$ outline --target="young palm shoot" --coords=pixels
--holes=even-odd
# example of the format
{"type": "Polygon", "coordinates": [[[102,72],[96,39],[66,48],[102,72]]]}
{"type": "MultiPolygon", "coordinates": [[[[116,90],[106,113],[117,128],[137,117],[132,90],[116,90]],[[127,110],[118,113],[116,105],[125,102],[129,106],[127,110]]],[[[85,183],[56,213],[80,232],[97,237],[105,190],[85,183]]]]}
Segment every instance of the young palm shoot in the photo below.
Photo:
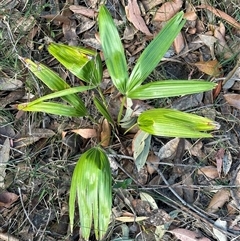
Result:
{"type": "MultiPolygon", "coordinates": [[[[122,117],[123,106],[126,99],[138,99],[142,100],[185,95],[211,90],[215,87],[215,83],[197,80],[159,80],[148,83],[143,83],[158,64],[184,25],[183,12],[180,12],[167,22],[161,31],[151,42],[142,53],[132,71],[129,74],[123,46],[115,24],[109,12],[105,6],[100,6],[98,21],[101,43],[106,65],[114,85],[123,96],[123,100],[118,119],[118,125],[122,117]]],[[[29,69],[51,89],[54,93],[40,98],[31,102],[18,105],[18,109],[26,111],[43,111],[49,113],[67,116],[80,116],[89,115],[83,102],[76,93],[96,88],[99,93],[101,100],[94,96],[93,101],[96,107],[112,126],[116,126],[115,122],[110,114],[100,88],[103,73],[101,60],[99,54],[95,51],[81,47],[69,46],[55,43],[51,43],[48,48],[50,53],[73,74],[86,83],[86,86],[72,88],[54,72],[44,65],[35,63],[28,59],[19,57],[29,69]],[[67,104],[63,105],[49,100],[60,96],[67,104]]],[[[112,197],[111,188],[111,173],[107,156],[101,148],[97,147],[89,150],[81,155],[73,173],[70,192],[69,206],[70,226],[73,231],[74,221],[75,204],[76,198],[79,210],[81,232],[84,239],[88,240],[90,236],[90,231],[93,225],[96,238],[102,239],[107,229],[110,218],[112,197]]],[[[139,115],[137,122],[140,129],[147,134],[145,139],[150,143],[150,136],[154,135],[174,137],[194,138],[211,137],[206,131],[214,130],[219,128],[218,124],[206,118],[174,110],[161,108],[148,110],[139,115]]],[[[134,124],[128,119],[129,123],[134,124]]],[[[142,160],[141,165],[145,164],[142,160]]],[[[130,116],[127,109],[128,117],[130,116]]]]}

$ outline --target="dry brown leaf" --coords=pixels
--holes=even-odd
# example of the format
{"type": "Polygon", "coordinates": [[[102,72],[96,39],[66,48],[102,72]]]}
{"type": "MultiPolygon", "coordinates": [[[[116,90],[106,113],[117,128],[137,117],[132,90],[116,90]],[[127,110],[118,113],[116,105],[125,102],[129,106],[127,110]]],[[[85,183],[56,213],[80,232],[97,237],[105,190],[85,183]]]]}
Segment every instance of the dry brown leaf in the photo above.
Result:
{"type": "Polygon", "coordinates": [[[199,169],[198,170],[198,175],[204,175],[209,178],[214,179],[218,177],[219,176],[218,173],[217,168],[213,166],[206,166],[204,167],[203,167],[199,169]]]}
{"type": "Polygon", "coordinates": [[[160,160],[161,159],[157,156],[153,154],[152,154],[148,156],[147,161],[147,170],[150,175],[154,173],[158,167],[160,160]],[[148,164],[150,163],[153,165],[148,164]]]}
{"type": "Polygon", "coordinates": [[[80,135],[81,136],[86,139],[97,137],[97,133],[95,129],[87,128],[83,128],[85,129],[75,129],[70,131],[80,135]]]}
{"type": "Polygon", "coordinates": [[[238,109],[240,109],[240,94],[225,94],[224,97],[227,102],[229,105],[234,107],[238,109]]]}
{"type": "Polygon", "coordinates": [[[69,24],[70,23],[70,19],[68,17],[64,16],[57,14],[59,15],[52,14],[48,14],[50,15],[44,15],[40,17],[43,18],[44,18],[48,20],[55,21],[59,21],[61,23],[65,23],[69,24]]]}
{"type": "Polygon", "coordinates": [[[198,35],[202,42],[209,47],[211,54],[212,58],[215,59],[214,48],[214,44],[215,44],[217,40],[214,36],[210,35],[202,34],[200,34],[198,35]]]}
{"type": "Polygon", "coordinates": [[[176,53],[178,54],[184,49],[185,45],[184,37],[183,36],[181,32],[180,32],[174,40],[173,45],[174,48],[176,53]]]}
{"type": "Polygon", "coordinates": [[[182,241],[211,241],[211,240],[205,237],[199,237],[199,234],[196,233],[192,231],[185,229],[181,228],[178,228],[174,229],[170,231],[167,231],[173,234],[179,239],[182,241]]]}
{"type": "Polygon", "coordinates": [[[165,1],[166,0],[142,0],[142,3],[146,11],[147,11],[153,8],[158,5],[159,5],[165,1]]]}
{"type": "Polygon", "coordinates": [[[205,4],[198,6],[195,8],[205,9],[209,10],[211,12],[216,15],[216,16],[221,18],[225,20],[230,24],[235,27],[235,28],[240,29],[240,23],[236,20],[224,12],[216,8],[215,8],[212,6],[205,4]]]}
{"type": "Polygon", "coordinates": [[[167,160],[168,161],[173,160],[174,156],[175,158],[176,152],[180,138],[175,138],[173,139],[160,148],[158,155],[161,161],[163,160],[167,160]]]}
{"type": "Polygon", "coordinates": [[[193,11],[188,12],[184,13],[184,18],[189,21],[193,21],[197,20],[197,14],[193,11]]]}
{"type": "Polygon", "coordinates": [[[83,16],[91,18],[95,18],[97,14],[96,13],[93,9],[90,9],[84,6],[72,5],[70,6],[69,7],[69,8],[72,12],[83,15],[83,16]]]}
{"type": "Polygon", "coordinates": [[[228,46],[225,39],[225,27],[223,23],[220,23],[220,26],[215,28],[214,31],[214,36],[218,41],[216,46],[217,52],[219,55],[223,53],[224,58],[227,59],[231,58],[233,54],[229,47],[228,46]]]}
{"type": "Polygon", "coordinates": [[[129,4],[125,7],[126,13],[126,15],[129,21],[132,22],[135,27],[135,28],[144,33],[148,36],[152,36],[152,35],[148,29],[143,18],[142,18],[140,9],[137,3],[137,0],[129,0],[128,3],[129,4]]]}
{"type": "Polygon", "coordinates": [[[183,193],[184,199],[187,203],[193,203],[194,201],[194,189],[190,187],[194,184],[193,179],[190,172],[183,174],[182,179],[182,184],[186,186],[187,187],[183,189],[183,193]]]}
{"type": "Polygon", "coordinates": [[[225,189],[222,189],[220,190],[216,193],[215,193],[210,202],[207,208],[207,212],[213,213],[217,212],[220,208],[222,208],[224,204],[228,201],[229,201],[230,194],[229,190],[225,189]]]}
{"type": "Polygon", "coordinates": [[[240,61],[238,61],[238,62],[233,69],[233,70],[228,73],[225,80],[223,84],[223,88],[224,90],[228,90],[230,88],[234,85],[235,81],[239,81],[240,79],[240,61]]]}
{"type": "Polygon", "coordinates": [[[223,162],[223,159],[225,150],[222,148],[220,148],[217,152],[215,158],[216,160],[217,170],[220,178],[221,174],[223,162]]]}
{"type": "Polygon", "coordinates": [[[223,158],[223,167],[222,167],[224,175],[226,176],[230,170],[230,169],[232,165],[232,156],[230,152],[230,151],[227,150],[223,158]]]}
{"type": "Polygon", "coordinates": [[[236,204],[235,200],[231,200],[227,205],[228,215],[233,215],[239,212],[239,211],[236,204]]]}
{"type": "Polygon", "coordinates": [[[221,74],[220,67],[221,67],[217,59],[213,60],[211,60],[206,62],[204,61],[200,61],[194,64],[199,70],[211,76],[217,77],[218,76],[221,74]]]}
{"type": "Polygon", "coordinates": [[[166,2],[157,10],[157,11],[155,15],[153,20],[156,21],[162,22],[167,21],[173,17],[182,7],[183,1],[181,0],[174,0],[166,2]]]}
{"type": "Polygon", "coordinates": [[[206,156],[202,150],[201,151],[203,144],[201,141],[199,141],[195,144],[194,145],[189,142],[190,141],[185,140],[185,150],[189,151],[190,154],[197,157],[202,159],[206,156]]]}
{"type": "Polygon", "coordinates": [[[8,78],[0,77],[0,90],[4,90],[11,91],[22,87],[23,85],[22,81],[19,80],[15,78],[8,78]]]}
{"type": "Polygon", "coordinates": [[[31,133],[27,136],[23,136],[16,139],[14,139],[14,147],[19,148],[28,146],[38,141],[43,138],[50,138],[55,135],[55,132],[49,129],[43,128],[35,128],[37,129],[33,129],[31,133]]]}
{"type": "Polygon", "coordinates": [[[9,192],[5,191],[3,192],[1,192],[0,195],[0,207],[2,207],[9,208],[12,204],[13,203],[18,199],[18,195],[17,195],[14,193],[9,192]]]}
{"type": "Polygon", "coordinates": [[[101,145],[104,147],[108,147],[110,142],[111,134],[111,127],[108,121],[106,120],[108,119],[104,119],[104,120],[101,127],[101,145]]]}
{"type": "Polygon", "coordinates": [[[202,33],[206,31],[205,26],[203,21],[199,19],[196,20],[196,25],[197,33],[202,33]]]}

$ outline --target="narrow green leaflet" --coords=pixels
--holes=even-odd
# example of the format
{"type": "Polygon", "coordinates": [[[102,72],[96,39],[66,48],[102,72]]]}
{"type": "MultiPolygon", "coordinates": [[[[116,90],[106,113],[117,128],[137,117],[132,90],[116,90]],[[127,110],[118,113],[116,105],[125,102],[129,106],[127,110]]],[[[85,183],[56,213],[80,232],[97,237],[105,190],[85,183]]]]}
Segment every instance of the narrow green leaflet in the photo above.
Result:
{"type": "MultiPolygon", "coordinates": [[[[62,78],[53,71],[46,66],[42,64],[39,63],[37,64],[30,60],[25,58],[19,57],[21,61],[25,64],[27,68],[31,70],[33,74],[37,77],[53,91],[59,91],[67,89],[71,88],[70,87],[62,78]]],[[[66,101],[71,105],[75,107],[81,115],[79,116],[83,116],[87,115],[87,110],[82,100],[75,94],[71,94],[69,95],[63,96],[62,99],[66,101]]]]}
{"type": "Polygon", "coordinates": [[[49,53],[54,56],[57,60],[71,72],[80,79],[95,86],[98,86],[102,79],[102,62],[99,54],[95,51],[81,47],[71,46],[65,45],[63,44],[51,43],[48,48],[49,53]]]}
{"type": "Polygon", "coordinates": [[[181,30],[185,22],[182,18],[183,18],[183,12],[180,12],[174,16],[163,28],[160,32],[151,42],[143,52],[137,62],[133,70],[127,83],[127,94],[140,85],[149,75],[155,68],[164,55],[170,47],[172,43],[178,34],[181,30]]]}
{"type": "Polygon", "coordinates": [[[75,108],[71,106],[57,103],[53,102],[39,102],[33,105],[28,105],[28,103],[26,103],[20,104],[16,107],[20,110],[26,111],[41,112],[47,113],[64,116],[73,117],[78,117],[82,116],[82,112],[75,108]]]}
{"type": "Polygon", "coordinates": [[[114,127],[114,122],[105,105],[96,97],[94,97],[93,100],[94,103],[99,112],[107,119],[109,123],[111,123],[114,127]]]}
{"type": "Polygon", "coordinates": [[[203,131],[207,131],[216,130],[220,128],[219,124],[207,118],[202,117],[194,114],[185,113],[177,110],[169,109],[153,109],[143,112],[138,118],[138,124],[140,129],[150,134],[162,136],[174,137],[191,138],[196,138],[211,137],[212,135],[208,133],[200,132],[203,131]]]}
{"type": "MultiPolygon", "coordinates": [[[[43,102],[43,101],[59,97],[64,97],[62,96],[70,95],[76,93],[82,92],[95,88],[94,86],[79,86],[77,87],[69,88],[64,90],[55,92],[44,96],[37,99],[31,102],[27,103],[28,106],[35,105],[36,103],[43,102]]],[[[24,105],[26,104],[21,104],[18,106],[24,105]]]]}
{"type": "Polygon", "coordinates": [[[100,148],[96,147],[89,150],[82,155],[78,161],[73,173],[70,191],[69,204],[69,212],[71,232],[73,230],[74,220],[75,205],[76,195],[79,211],[81,230],[82,235],[85,240],[89,240],[90,233],[92,226],[92,221],[94,221],[94,230],[97,240],[102,239],[104,235],[107,230],[110,219],[112,202],[111,173],[109,162],[107,157],[104,151],[100,148]]]}
{"type": "Polygon", "coordinates": [[[211,82],[192,80],[168,80],[164,81],[161,81],[153,82],[143,85],[141,85],[134,89],[128,93],[128,97],[134,99],[139,99],[143,100],[157,98],[162,98],[176,96],[197,93],[210,90],[214,88],[216,84],[211,82]]]}
{"type": "MultiPolygon", "coordinates": [[[[60,91],[49,94],[39,98],[31,102],[27,103],[22,103],[17,105],[17,109],[25,111],[36,111],[54,114],[58,115],[69,116],[69,117],[73,116],[78,117],[82,116],[82,112],[79,109],[72,106],[61,104],[54,102],[43,102],[46,100],[52,99],[54,98],[61,97],[72,94],[85,91],[94,88],[93,86],[78,86],[80,87],[75,87],[60,91]]],[[[78,104],[76,101],[76,105],[78,104]]]]}
{"type": "Polygon", "coordinates": [[[116,27],[110,14],[105,6],[101,6],[100,9],[98,19],[100,38],[105,59],[106,64],[110,75],[114,84],[119,91],[124,94],[126,93],[126,83],[128,79],[128,73],[127,64],[124,52],[124,49],[122,44],[116,27]]]}

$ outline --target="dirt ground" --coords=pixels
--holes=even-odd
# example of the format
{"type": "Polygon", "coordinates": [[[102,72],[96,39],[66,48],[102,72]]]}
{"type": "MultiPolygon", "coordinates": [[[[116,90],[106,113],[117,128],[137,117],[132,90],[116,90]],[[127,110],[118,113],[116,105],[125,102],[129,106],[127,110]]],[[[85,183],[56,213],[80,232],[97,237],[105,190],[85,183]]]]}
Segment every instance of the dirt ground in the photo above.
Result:
{"type": "MultiPolygon", "coordinates": [[[[199,0],[189,1],[178,0],[166,1],[162,0],[120,1],[106,1],[106,5],[113,17],[120,34],[126,54],[129,69],[132,69],[140,54],[168,20],[179,11],[183,9],[187,21],[178,37],[147,81],[174,79],[201,79],[217,83],[217,87],[212,91],[190,95],[146,101],[136,101],[136,106],[143,108],[159,107],[172,108],[207,117],[217,122],[221,127],[212,133],[212,138],[193,139],[152,137],[146,164],[139,171],[133,156],[133,142],[136,136],[136,132],[125,134],[121,127],[106,148],[112,169],[113,189],[112,216],[108,231],[103,240],[186,241],[229,241],[240,240],[240,151],[239,147],[240,141],[240,12],[238,0],[214,1],[199,0]]],[[[100,1],[94,0],[0,0],[0,191],[0,240],[17,241],[41,240],[52,241],[58,240],[71,241],[81,240],[81,224],[76,212],[74,232],[70,233],[68,210],[69,192],[72,174],[76,163],[83,152],[96,144],[96,139],[82,134],[82,130],[92,130],[100,127],[86,118],[70,118],[39,112],[24,112],[17,110],[16,105],[32,100],[49,93],[49,89],[22,64],[19,56],[43,63],[55,71],[72,86],[85,85],[82,81],[75,77],[53,58],[47,51],[48,40],[75,46],[85,46],[101,52],[101,44],[98,37],[97,17],[100,1]]],[[[120,98],[113,86],[108,73],[104,69],[104,78],[101,87],[108,101],[111,114],[116,117],[120,107],[120,98]]],[[[92,97],[93,92],[81,96],[94,118],[102,125],[102,119],[93,106],[92,97]]],[[[93,232],[90,239],[95,240],[93,232]]]]}

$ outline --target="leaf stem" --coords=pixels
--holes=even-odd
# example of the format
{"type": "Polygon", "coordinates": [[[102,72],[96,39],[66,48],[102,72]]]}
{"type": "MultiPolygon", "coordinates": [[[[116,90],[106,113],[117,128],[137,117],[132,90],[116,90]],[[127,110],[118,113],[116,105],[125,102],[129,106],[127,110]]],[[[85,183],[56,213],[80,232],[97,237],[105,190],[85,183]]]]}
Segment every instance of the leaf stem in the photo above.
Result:
{"type": "Polygon", "coordinates": [[[122,102],[120,108],[117,121],[119,125],[122,116],[124,104],[126,100],[126,96],[123,96],[122,102]]]}

